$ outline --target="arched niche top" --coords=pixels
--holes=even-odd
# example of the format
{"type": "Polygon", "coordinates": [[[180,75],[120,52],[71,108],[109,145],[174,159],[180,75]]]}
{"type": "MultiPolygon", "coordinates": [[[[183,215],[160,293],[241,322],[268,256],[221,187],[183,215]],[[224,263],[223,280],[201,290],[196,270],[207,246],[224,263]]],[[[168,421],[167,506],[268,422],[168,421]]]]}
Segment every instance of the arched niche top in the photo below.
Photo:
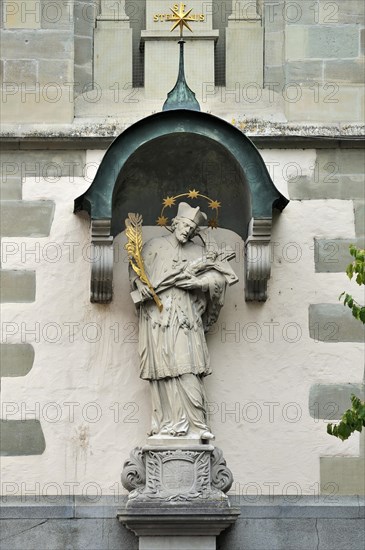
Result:
{"type": "Polygon", "coordinates": [[[96,250],[95,261],[92,265],[91,292],[91,301],[104,303],[112,300],[113,237],[123,229],[122,222],[129,211],[142,213],[146,225],[154,225],[164,196],[185,193],[193,187],[214,199],[224,198],[223,205],[231,205],[231,212],[226,210],[219,218],[219,226],[236,231],[246,242],[246,299],[265,301],[267,292],[267,281],[271,272],[268,255],[273,207],[281,211],[289,202],[276,188],[256,147],[242,132],[222,119],[206,113],[182,109],[178,109],[154,114],[134,124],[115,139],[105,154],[93,182],[87,191],[75,200],[75,212],[88,211],[92,221],[92,242],[96,250]],[[203,180],[192,164],[190,172],[183,163],[183,155],[189,141],[196,158],[200,152],[203,156],[215,155],[216,160],[220,156],[228,166],[235,168],[235,182],[223,179],[214,185],[209,179],[203,180]],[[153,163],[162,162],[166,159],[166,171],[170,179],[168,185],[160,173],[153,170],[153,163]],[[145,165],[133,182],[133,167],[145,165]],[[171,160],[175,150],[177,158],[182,151],[175,165],[171,160]],[[258,262],[257,247],[262,248],[258,262]],[[151,209],[151,197],[155,200],[151,209]],[[150,177],[154,172],[155,178],[150,177]]]}
{"type": "Polygon", "coordinates": [[[235,127],[223,120],[210,114],[182,109],[162,112],[152,115],[134,124],[116,138],[107,151],[100,165],[94,180],[88,190],[75,200],[75,212],[84,210],[88,212],[92,219],[110,219],[112,215],[112,203],[114,188],[119,174],[128,160],[138,148],[152,140],[160,137],[178,133],[189,133],[204,136],[221,145],[236,159],[244,174],[251,193],[252,217],[257,218],[271,217],[273,207],[281,210],[287,205],[288,201],[276,188],[268,172],[262,157],[250,139],[235,127]]]}

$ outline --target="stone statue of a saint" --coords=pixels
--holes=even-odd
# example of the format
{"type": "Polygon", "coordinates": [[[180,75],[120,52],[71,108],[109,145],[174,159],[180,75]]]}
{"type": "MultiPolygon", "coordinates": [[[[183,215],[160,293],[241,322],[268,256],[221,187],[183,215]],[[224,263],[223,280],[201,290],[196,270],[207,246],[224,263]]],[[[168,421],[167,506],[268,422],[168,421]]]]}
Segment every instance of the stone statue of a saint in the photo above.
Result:
{"type": "Polygon", "coordinates": [[[152,426],[150,435],[161,437],[172,436],[182,436],[204,440],[214,439],[207,422],[206,397],[203,380],[211,371],[205,333],[217,319],[223,303],[227,284],[234,284],[238,279],[227,261],[235,256],[232,251],[221,253],[210,242],[208,247],[204,239],[193,241],[201,226],[206,225],[207,216],[197,207],[181,202],[178,207],[177,216],[173,219],[170,234],[149,240],[143,247],[142,254],[146,271],[150,282],[162,303],[162,310],[157,307],[150,289],[131,271],[131,280],[133,291],[138,291],[139,329],[140,376],[150,382],[152,401],[152,426]]]}

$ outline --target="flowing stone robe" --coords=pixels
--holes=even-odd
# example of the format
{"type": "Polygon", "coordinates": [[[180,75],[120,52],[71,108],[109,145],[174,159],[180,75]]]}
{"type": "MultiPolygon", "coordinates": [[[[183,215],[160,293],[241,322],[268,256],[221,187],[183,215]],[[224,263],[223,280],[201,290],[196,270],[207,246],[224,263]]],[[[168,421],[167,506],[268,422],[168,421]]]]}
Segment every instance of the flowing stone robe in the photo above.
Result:
{"type": "MultiPolygon", "coordinates": [[[[191,241],[181,245],[172,235],[152,239],[144,245],[142,254],[149,278],[163,305],[161,313],[152,299],[141,302],[139,308],[139,333],[140,377],[150,381],[152,400],[152,427],[151,434],[200,436],[209,430],[206,421],[206,397],[202,378],[211,373],[208,351],[204,333],[216,320],[223,303],[227,282],[232,284],[238,280],[226,259],[219,260],[217,254],[210,249],[206,255],[205,248],[191,241]],[[203,289],[189,289],[179,288],[179,282],[189,279],[189,274],[196,276],[203,284],[203,289]]],[[[132,276],[132,286],[136,288],[136,277],[132,276]]]]}

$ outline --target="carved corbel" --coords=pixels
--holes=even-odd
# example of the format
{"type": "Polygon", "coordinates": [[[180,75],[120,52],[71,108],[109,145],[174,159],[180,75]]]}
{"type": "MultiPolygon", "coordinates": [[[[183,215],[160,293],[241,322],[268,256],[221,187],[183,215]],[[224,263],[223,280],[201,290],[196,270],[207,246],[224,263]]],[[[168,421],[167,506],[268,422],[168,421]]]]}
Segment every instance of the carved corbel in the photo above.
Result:
{"type": "Polygon", "coordinates": [[[101,220],[92,220],[91,225],[92,258],[91,263],[91,283],[90,292],[91,290],[90,301],[93,303],[111,303],[113,291],[112,287],[113,279],[113,237],[111,234],[111,219],[103,219],[101,220]]]}
{"type": "Polygon", "coordinates": [[[271,271],[271,249],[270,245],[272,222],[272,218],[256,219],[253,218],[250,223],[249,230],[249,235],[245,244],[245,297],[246,301],[266,301],[267,297],[267,282],[270,277],[271,271]]]}

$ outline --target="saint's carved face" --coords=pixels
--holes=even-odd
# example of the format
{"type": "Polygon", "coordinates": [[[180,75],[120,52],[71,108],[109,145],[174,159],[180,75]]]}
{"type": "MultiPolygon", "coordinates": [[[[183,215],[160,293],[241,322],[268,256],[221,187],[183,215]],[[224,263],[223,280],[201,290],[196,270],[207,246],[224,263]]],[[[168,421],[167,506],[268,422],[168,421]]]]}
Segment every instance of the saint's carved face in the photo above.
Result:
{"type": "Polygon", "coordinates": [[[192,221],[186,218],[177,218],[175,227],[174,231],[177,239],[180,243],[185,244],[188,240],[194,233],[196,228],[196,224],[192,221]]]}

